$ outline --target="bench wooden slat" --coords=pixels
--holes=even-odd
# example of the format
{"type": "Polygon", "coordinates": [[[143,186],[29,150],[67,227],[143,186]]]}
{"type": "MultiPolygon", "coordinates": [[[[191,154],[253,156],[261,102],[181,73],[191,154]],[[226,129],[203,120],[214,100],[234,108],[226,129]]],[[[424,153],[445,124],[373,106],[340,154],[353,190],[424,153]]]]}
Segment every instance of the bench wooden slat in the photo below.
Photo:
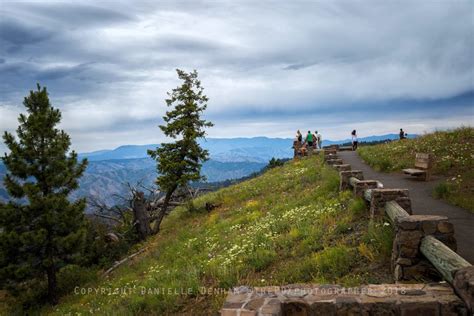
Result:
{"type": "Polygon", "coordinates": [[[419,153],[417,153],[415,157],[415,167],[417,168],[426,169],[430,169],[431,167],[432,162],[432,158],[431,154],[419,153]]]}

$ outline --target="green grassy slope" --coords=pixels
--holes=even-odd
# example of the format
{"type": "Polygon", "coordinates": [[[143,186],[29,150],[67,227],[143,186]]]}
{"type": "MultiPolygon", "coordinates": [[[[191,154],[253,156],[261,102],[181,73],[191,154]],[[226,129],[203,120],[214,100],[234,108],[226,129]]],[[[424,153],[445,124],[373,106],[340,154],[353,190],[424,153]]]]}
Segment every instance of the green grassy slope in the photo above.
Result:
{"type": "Polygon", "coordinates": [[[398,141],[380,145],[361,147],[358,151],[360,155],[368,164],[381,171],[398,171],[404,168],[413,167],[415,162],[415,153],[432,153],[435,159],[434,174],[442,176],[446,179],[437,186],[434,193],[435,197],[442,198],[449,202],[467,209],[474,212],[474,128],[467,127],[463,127],[454,130],[437,132],[425,135],[416,139],[398,141]]]}
{"type": "Polygon", "coordinates": [[[60,314],[138,314],[155,315],[188,313],[198,315],[215,313],[221,308],[225,295],[224,290],[236,285],[279,285],[304,282],[338,283],[350,286],[365,283],[391,282],[391,277],[388,265],[392,240],[392,230],[388,223],[369,223],[364,202],[353,198],[350,192],[338,193],[338,176],[335,171],[323,165],[320,156],[288,162],[284,166],[272,169],[257,178],[202,196],[186,207],[176,209],[166,218],[161,232],[141,246],[149,249],[132,262],[117,269],[110,277],[80,287],[98,289],[100,293],[72,294],[63,298],[57,307],[43,309],[43,313],[60,314]],[[212,211],[206,212],[205,202],[217,205],[212,211]]]}

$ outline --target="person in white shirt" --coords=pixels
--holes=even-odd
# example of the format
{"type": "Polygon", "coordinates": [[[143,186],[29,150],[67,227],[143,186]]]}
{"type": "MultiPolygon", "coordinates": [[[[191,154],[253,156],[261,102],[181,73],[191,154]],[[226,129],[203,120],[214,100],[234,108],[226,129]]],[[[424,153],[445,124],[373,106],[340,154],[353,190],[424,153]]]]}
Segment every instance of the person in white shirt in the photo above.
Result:
{"type": "Polygon", "coordinates": [[[353,130],[351,134],[352,136],[352,149],[353,151],[357,150],[358,142],[358,140],[356,130],[353,130]]]}
{"type": "Polygon", "coordinates": [[[320,133],[317,132],[319,131],[315,131],[316,138],[317,142],[317,148],[321,149],[322,147],[322,137],[320,133]]]}

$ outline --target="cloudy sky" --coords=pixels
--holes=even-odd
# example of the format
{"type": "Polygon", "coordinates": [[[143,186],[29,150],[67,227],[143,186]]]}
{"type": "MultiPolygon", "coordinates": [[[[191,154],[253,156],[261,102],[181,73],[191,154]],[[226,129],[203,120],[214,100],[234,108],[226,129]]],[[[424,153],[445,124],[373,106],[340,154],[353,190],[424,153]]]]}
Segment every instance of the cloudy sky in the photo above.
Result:
{"type": "Polygon", "coordinates": [[[276,137],[292,137],[296,129],[319,129],[325,139],[342,139],[355,127],[361,136],[396,132],[400,126],[413,133],[473,124],[474,118],[474,7],[472,1],[228,1],[221,0],[207,1],[45,1],[29,2],[0,0],[0,130],[15,130],[24,97],[38,82],[48,88],[54,106],[60,108],[63,114],[62,127],[71,135],[75,150],[84,151],[111,148],[124,144],[158,143],[164,139],[157,127],[166,108],[164,101],[166,92],[178,85],[175,69],[197,70],[210,100],[206,116],[216,124],[208,133],[210,137],[265,136],[276,137]]]}

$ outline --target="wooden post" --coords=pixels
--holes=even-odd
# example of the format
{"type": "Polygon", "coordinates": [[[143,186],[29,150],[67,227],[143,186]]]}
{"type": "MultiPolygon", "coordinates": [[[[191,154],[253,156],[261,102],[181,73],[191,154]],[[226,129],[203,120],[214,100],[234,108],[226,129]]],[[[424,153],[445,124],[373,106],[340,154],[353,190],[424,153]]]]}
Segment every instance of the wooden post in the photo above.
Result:
{"type": "Polygon", "coordinates": [[[390,220],[393,224],[395,224],[397,220],[397,218],[406,217],[410,215],[395,201],[390,201],[385,203],[385,212],[388,216],[390,220]]]}
{"type": "Polygon", "coordinates": [[[452,284],[453,282],[453,274],[459,269],[471,266],[471,264],[457,254],[448,247],[438,240],[432,236],[425,236],[421,242],[420,250],[425,257],[432,263],[441,274],[445,280],[452,284]]]}

